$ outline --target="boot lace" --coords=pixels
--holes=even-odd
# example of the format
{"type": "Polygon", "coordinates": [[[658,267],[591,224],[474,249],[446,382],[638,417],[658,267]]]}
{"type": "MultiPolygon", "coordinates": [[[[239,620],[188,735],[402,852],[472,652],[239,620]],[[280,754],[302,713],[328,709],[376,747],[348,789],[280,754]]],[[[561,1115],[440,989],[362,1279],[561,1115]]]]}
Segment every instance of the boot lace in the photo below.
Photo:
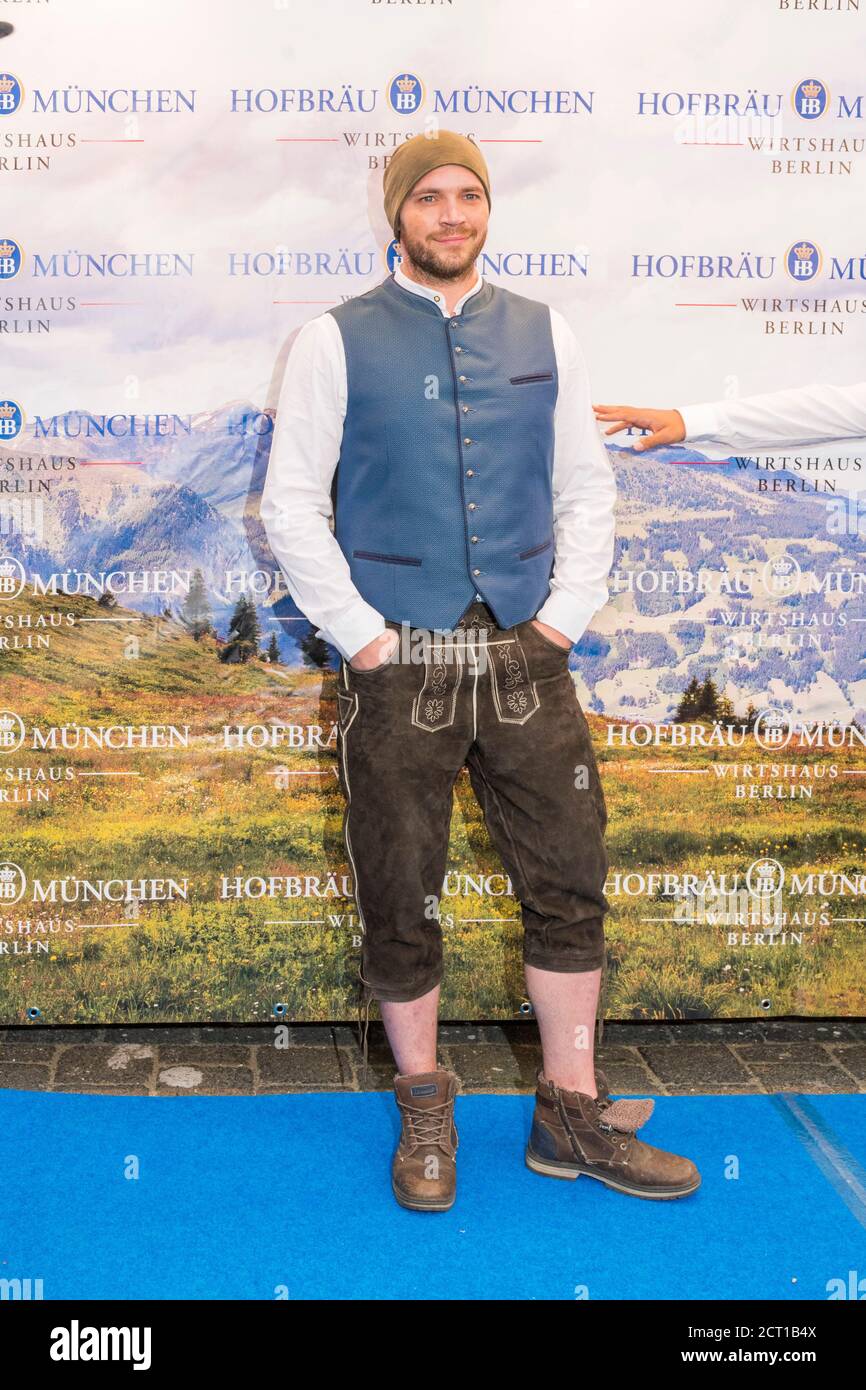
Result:
{"type": "Polygon", "coordinates": [[[439,1105],[424,1108],[412,1106],[404,1103],[401,1108],[407,1120],[408,1135],[410,1147],[414,1149],[420,1145],[438,1145],[447,1149],[450,1143],[451,1119],[450,1102],[446,1101],[439,1105]]]}

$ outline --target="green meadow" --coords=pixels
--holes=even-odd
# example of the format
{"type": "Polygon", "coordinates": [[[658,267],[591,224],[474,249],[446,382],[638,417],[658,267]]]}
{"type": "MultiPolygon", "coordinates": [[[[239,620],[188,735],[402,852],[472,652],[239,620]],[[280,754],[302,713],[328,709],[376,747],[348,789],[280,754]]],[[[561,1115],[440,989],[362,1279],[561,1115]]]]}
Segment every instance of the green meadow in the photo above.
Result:
{"type": "MultiPolygon", "coordinates": [[[[342,834],[343,800],[336,773],[336,672],[220,662],[213,637],[195,642],[175,619],[146,617],[137,623],[91,622],[51,632],[50,650],[0,651],[0,706],[15,711],[28,727],[28,742],[16,752],[0,752],[0,860],[19,864],[29,879],[187,879],[190,899],[142,903],[135,918],[122,903],[35,904],[29,896],[0,912],[0,1023],[22,1022],[33,1007],[45,1023],[268,1020],[279,1003],[297,1021],[355,1018],[358,926],[342,834]],[[188,748],[32,750],[29,726],[190,725],[188,748]],[[332,879],[342,891],[319,896],[221,899],[221,876],[332,879]],[[223,728],[237,724],[322,731],[310,745],[225,749],[223,728]],[[74,771],[50,786],[50,800],[26,799],[26,783],[8,774],[22,767],[74,771]],[[76,922],[75,930],[38,937],[34,927],[49,918],[76,922]],[[27,941],[48,940],[48,952],[25,949],[27,941]],[[29,937],[17,924],[30,919],[29,937]]],[[[719,752],[607,748],[605,719],[588,714],[607,798],[610,872],[741,873],[763,855],[778,859],[787,870],[860,872],[864,862],[863,778],[842,776],[816,783],[812,800],[738,801],[709,768],[719,752]]],[[[862,924],[838,922],[802,927],[802,942],[729,943],[724,925],[677,923],[672,898],[609,894],[607,1017],[662,1019],[863,1013],[862,924]]],[[[519,905],[513,898],[463,895],[442,899],[446,961],[441,1016],[467,1020],[517,1017],[524,1002],[519,905]]],[[[449,873],[502,873],[464,769],[456,785],[449,873]]],[[[63,608],[86,620],[106,616],[93,599],[63,599],[63,608]]],[[[866,916],[862,898],[832,899],[830,918],[866,916]]],[[[860,766],[856,751],[821,755],[841,769],[860,766]]],[[[755,746],[737,751],[738,761],[770,761],[755,746]]],[[[45,614],[47,601],[24,598],[14,606],[45,614]]],[[[815,912],[825,900],[801,898],[788,906],[815,912]]]]}

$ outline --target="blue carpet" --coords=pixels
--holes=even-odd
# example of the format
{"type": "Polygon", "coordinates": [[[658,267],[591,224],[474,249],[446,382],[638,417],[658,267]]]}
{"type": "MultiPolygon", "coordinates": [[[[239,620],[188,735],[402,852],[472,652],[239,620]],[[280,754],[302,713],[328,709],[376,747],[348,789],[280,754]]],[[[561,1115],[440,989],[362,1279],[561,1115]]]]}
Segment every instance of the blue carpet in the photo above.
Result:
{"type": "Polygon", "coordinates": [[[457,1202],[449,1213],[414,1213],[399,1208],[390,1191],[389,1165],[399,1126],[392,1093],[319,1093],[249,1097],[118,1097],[0,1090],[0,1160],[6,1181],[0,1227],[0,1277],[43,1279],[44,1299],[274,1299],[283,1285],[290,1299],[740,1299],[825,1300],[829,1281],[866,1269],[866,1187],[860,1199],[866,1143],[866,1105],[862,1096],[723,1096],[659,1098],[642,1138],[693,1158],[703,1175],[698,1193],[667,1203],[622,1195],[585,1176],[572,1183],[536,1176],[522,1162],[533,1096],[461,1095],[455,1111],[460,1135],[457,1202]],[[136,1160],[138,1179],[123,1173],[136,1160]]]}

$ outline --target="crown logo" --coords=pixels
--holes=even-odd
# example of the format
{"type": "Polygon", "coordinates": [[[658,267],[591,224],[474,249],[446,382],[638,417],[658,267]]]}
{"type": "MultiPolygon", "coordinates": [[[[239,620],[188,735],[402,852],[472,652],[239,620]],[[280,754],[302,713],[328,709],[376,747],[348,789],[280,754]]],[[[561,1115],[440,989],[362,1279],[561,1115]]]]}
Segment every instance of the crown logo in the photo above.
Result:
{"type": "Polygon", "coordinates": [[[786,575],[792,572],[793,566],[791,560],[781,557],[773,561],[771,568],[774,575],[786,575]]]}
{"type": "Polygon", "coordinates": [[[811,98],[819,96],[821,89],[820,84],[810,80],[801,84],[801,90],[805,96],[811,98]]]}
{"type": "Polygon", "coordinates": [[[14,726],[14,722],[12,718],[9,714],[2,714],[0,717],[0,734],[8,732],[12,730],[14,726]]]}
{"type": "Polygon", "coordinates": [[[16,249],[14,244],[4,241],[0,243],[0,256],[4,256],[4,257],[12,255],[16,249]]]}
{"type": "Polygon", "coordinates": [[[786,746],[789,740],[791,731],[786,717],[781,711],[770,710],[758,722],[761,728],[756,725],[756,735],[761,746],[777,748],[786,746]]]}
{"type": "Polygon", "coordinates": [[[0,577],[10,577],[15,574],[16,570],[14,565],[11,560],[4,560],[0,561],[0,577]]]}
{"type": "Polygon", "coordinates": [[[8,883],[14,881],[15,877],[15,873],[13,869],[7,865],[0,868],[0,882],[8,883]]]}
{"type": "Polygon", "coordinates": [[[0,404],[0,418],[12,418],[15,414],[15,410],[14,406],[7,402],[2,403],[4,404],[0,404]]]}
{"type": "Polygon", "coordinates": [[[15,83],[13,79],[7,74],[0,74],[0,92],[9,92],[14,89],[15,83]]]}
{"type": "Polygon", "coordinates": [[[794,255],[800,260],[806,260],[811,259],[815,249],[804,242],[794,248],[794,255]]]}
{"type": "Polygon", "coordinates": [[[400,91],[407,94],[413,91],[416,85],[416,80],[406,74],[396,80],[396,85],[400,91]]]}

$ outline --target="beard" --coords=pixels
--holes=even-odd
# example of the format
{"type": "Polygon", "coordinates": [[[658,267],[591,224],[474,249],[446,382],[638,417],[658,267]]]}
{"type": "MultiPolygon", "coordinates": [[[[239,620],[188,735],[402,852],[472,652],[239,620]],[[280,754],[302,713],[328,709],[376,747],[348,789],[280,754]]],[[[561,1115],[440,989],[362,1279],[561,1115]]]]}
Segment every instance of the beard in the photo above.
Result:
{"type": "Polygon", "coordinates": [[[478,234],[468,229],[465,242],[448,247],[440,246],[431,238],[413,238],[401,230],[400,243],[404,254],[417,270],[436,279],[444,281],[461,278],[475,261],[486,241],[486,229],[478,234]]]}

